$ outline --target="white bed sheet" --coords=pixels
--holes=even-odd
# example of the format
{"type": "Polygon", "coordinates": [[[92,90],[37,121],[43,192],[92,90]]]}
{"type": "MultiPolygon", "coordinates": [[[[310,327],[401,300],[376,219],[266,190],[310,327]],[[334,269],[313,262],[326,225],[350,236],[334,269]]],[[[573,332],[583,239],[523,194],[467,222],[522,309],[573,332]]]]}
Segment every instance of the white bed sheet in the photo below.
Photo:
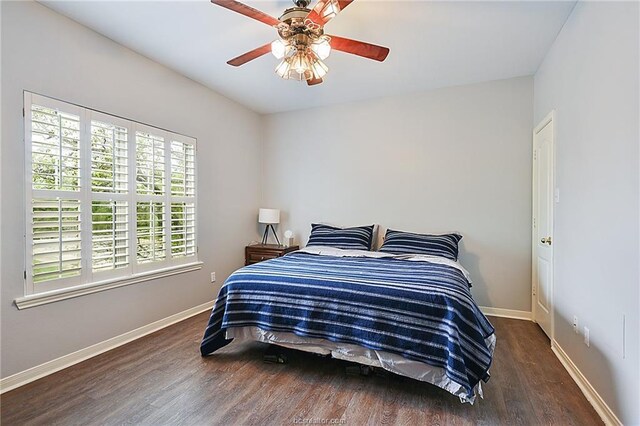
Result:
{"type": "MultiPolygon", "coordinates": [[[[474,403],[476,397],[469,397],[463,387],[449,378],[443,369],[417,361],[407,359],[394,353],[369,349],[353,344],[334,342],[323,339],[300,336],[290,332],[267,331],[256,327],[236,327],[227,329],[226,334],[227,339],[234,339],[234,343],[241,343],[249,341],[258,341],[277,345],[293,349],[325,355],[330,355],[334,358],[382,368],[390,372],[436,385],[459,397],[462,402],[474,403]]],[[[493,348],[495,344],[495,336],[491,335],[487,340],[489,347],[493,348]]],[[[475,394],[483,396],[481,382],[476,385],[475,394]]]]}
{"type": "Polygon", "coordinates": [[[448,265],[461,271],[469,283],[471,283],[470,273],[458,262],[444,257],[420,254],[393,254],[376,251],[352,250],[339,249],[334,247],[324,246],[311,246],[295,251],[324,256],[349,257],[387,258],[391,258],[411,261],[432,263],[448,265]]]}

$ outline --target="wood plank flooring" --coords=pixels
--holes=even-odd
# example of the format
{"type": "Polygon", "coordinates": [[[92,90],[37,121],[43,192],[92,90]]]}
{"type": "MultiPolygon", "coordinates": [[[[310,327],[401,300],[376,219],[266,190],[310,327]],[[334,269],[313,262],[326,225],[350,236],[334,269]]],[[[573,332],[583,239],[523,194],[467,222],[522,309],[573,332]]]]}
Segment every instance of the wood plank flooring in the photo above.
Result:
{"type": "Polygon", "coordinates": [[[211,357],[200,358],[199,343],[209,314],[202,314],[0,396],[2,425],[45,424],[115,424],[248,425],[309,424],[309,418],[318,424],[449,425],[542,425],[581,425],[602,424],[600,419],[550,349],[548,339],[536,325],[530,322],[490,317],[497,331],[497,345],[489,383],[483,385],[485,398],[477,401],[475,405],[461,404],[457,398],[434,386],[398,376],[349,376],[345,374],[346,362],[288,350],[288,364],[264,364],[262,357],[266,344],[230,345],[211,357]]]}

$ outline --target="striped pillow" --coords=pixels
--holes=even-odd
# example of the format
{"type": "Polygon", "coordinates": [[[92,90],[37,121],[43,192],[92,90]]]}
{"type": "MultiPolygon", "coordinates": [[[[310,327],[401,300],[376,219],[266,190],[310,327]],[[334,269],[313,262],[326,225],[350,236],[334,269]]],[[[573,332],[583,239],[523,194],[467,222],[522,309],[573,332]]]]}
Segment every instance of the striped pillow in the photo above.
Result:
{"type": "Polygon", "coordinates": [[[307,246],[328,246],[342,249],[361,250],[370,250],[372,242],[374,225],[348,228],[339,228],[322,224],[312,224],[311,232],[307,246]]]}
{"type": "Polygon", "coordinates": [[[419,234],[393,230],[387,230],[383,244],[379,251],[382,252],[396,254],[421,254],[444,257],[456,261],[458,256],[458,243],[463,237],[458,234],[430,235],[426,234],[419,234]]]}

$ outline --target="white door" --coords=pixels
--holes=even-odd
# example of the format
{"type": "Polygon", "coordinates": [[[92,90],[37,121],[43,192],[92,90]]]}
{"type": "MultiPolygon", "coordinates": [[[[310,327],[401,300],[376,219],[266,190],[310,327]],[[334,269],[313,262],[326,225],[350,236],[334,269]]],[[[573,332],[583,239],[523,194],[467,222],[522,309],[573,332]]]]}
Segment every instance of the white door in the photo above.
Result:
{"type": "Polygon", "coordinates": [[[554,167],[554,114],[550,113],[534,130],[533,141],[533,249],[532,293],[533,313],[534,319],[548,336],[553,340],[553,229],[554,183],[553,175],[554,167]]]}

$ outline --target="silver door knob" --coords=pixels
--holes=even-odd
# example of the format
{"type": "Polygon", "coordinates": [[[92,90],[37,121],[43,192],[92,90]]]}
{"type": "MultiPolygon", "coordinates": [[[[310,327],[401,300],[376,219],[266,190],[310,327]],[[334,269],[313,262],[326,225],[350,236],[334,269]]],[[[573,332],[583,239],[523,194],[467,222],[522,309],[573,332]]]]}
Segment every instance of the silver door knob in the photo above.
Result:
{"type": "Polygon", "coordinates": [[[551,237],[545,237],[547,238],[542,238],[541,241],[542,244],[546,244],[551,245],[552,242],[551,237]]]}

